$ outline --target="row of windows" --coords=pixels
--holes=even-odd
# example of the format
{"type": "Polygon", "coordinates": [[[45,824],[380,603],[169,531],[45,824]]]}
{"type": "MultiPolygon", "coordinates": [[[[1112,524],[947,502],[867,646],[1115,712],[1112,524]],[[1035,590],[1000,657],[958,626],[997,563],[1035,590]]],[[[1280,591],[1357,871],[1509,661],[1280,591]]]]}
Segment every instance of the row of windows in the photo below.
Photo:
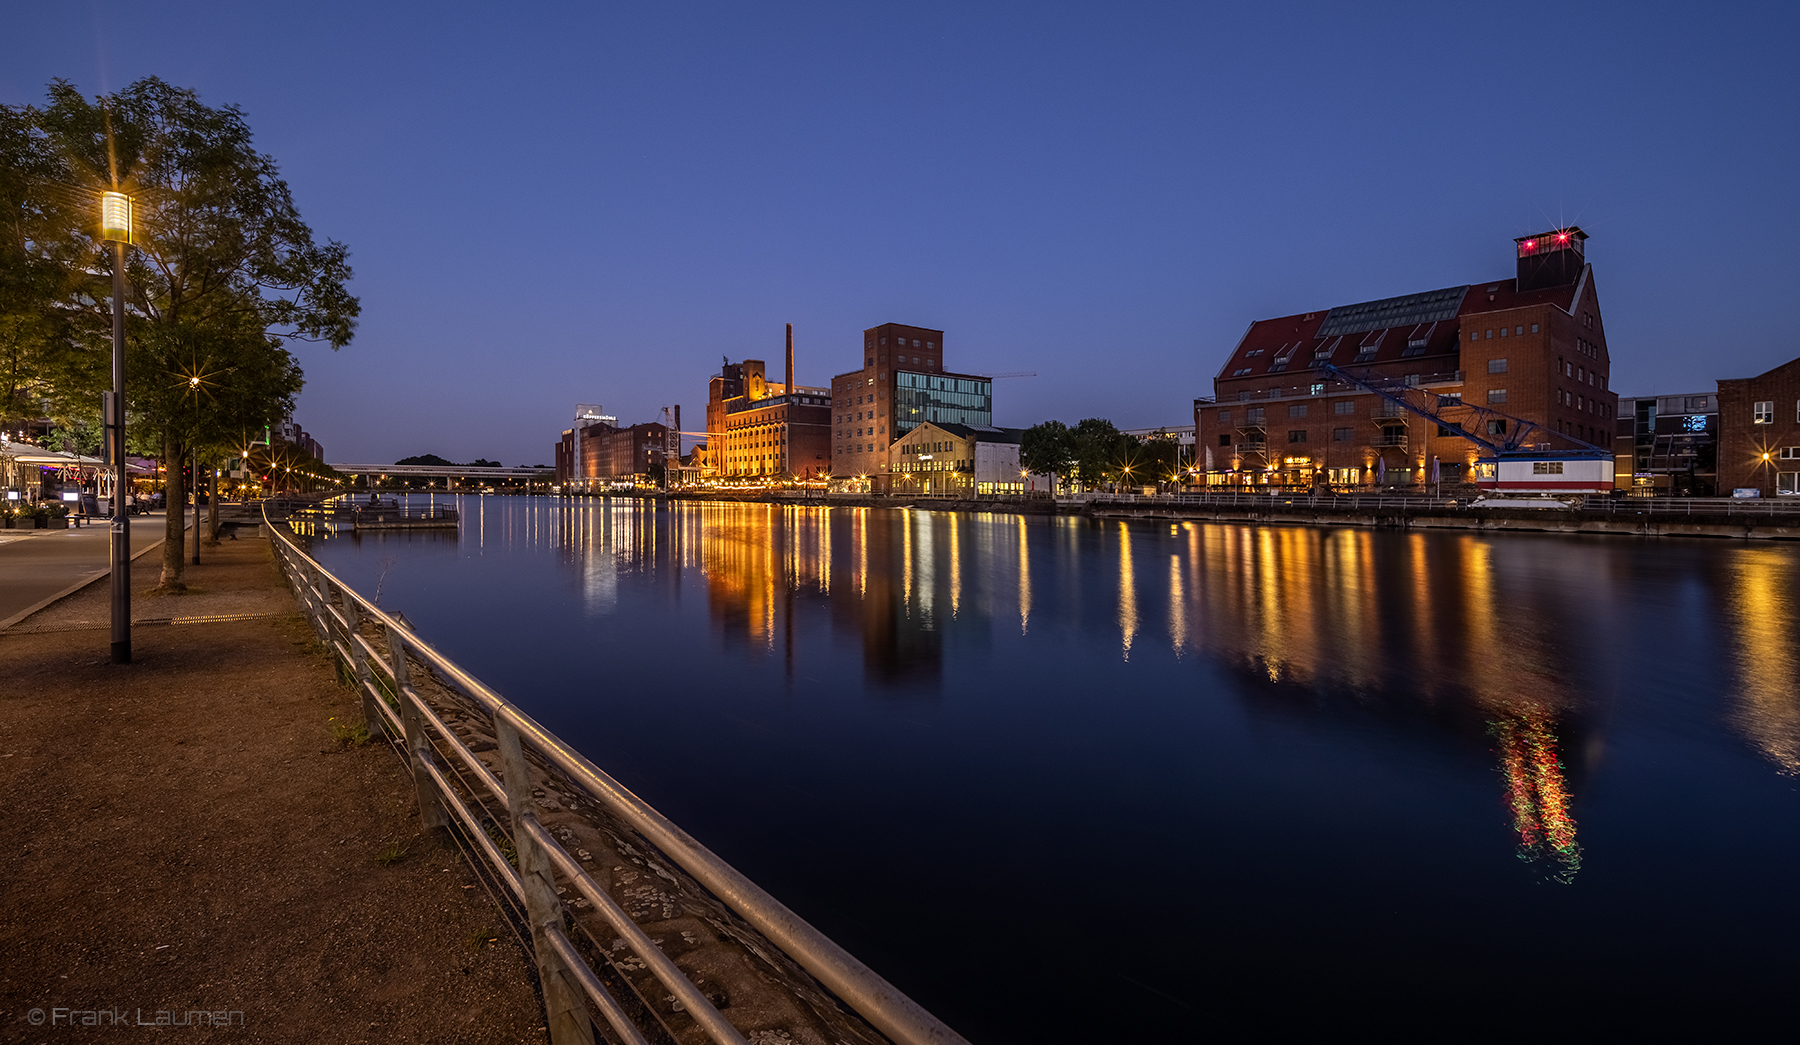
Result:
{"type": "MultiPolygon", "coordinates": [[[[876,426],[870,426],[865,428],[858,428],[852,433],[855,437],[874,436],[878,434],[876,426]]],[[[846,433],[843,429],[836,432],[836,437],[841,439],[846,437],[846,433]]],[[[885,434],[885,424],[878,426],[881,434],[885,434]]]]}
{"type": "MultiPolygon", "coordinates": [[[[907,347],[908,343],[908,339],[904,338],[894,338],[896,347],[907,347]]],[[[935,351],[936,346],[934,341],[926,341],[923,346],[928,350],[935,351]]],[[[910,346],[914,348],[920,347],[921,342],[917,339],[910,340],[910,346]]],[[[884,346],[888,344],[888,337],[882,336],[879,343],[884,346]]]]}
{"type": "MultiPolygon", "coordinates": [[[[1774,401],[1759,401],[1754,404],[1753,411],[1753,424],[1774,424],[1774,401]]],[[[1796,423],[1800,423],[1800,401],[1796,401],[1796,423]]]]}
{"type": "Polygon", "coordinates": [[[1600,354],[1598,345],[1584,338],[1577,338],[1577,348],[1579,352],[1592,358],[1598,359],[1600,354]]]}
{"type": "Polygon", "coordinates": [[[1557,393],[1559,405],[1575,407],[1579,411],[1598,414],[1602,417],[1610,417],[1610,408],[1607,404],[1595,399],[1570,393],[1562,389],[1558,389],[1557,393]]]}
{"type": "MultiPolygon", "coordinates": [[[[1469,341],[1474,342],[1479,340],[1495,338],[1496,329],[1487,329],[1483,332],[1471,331],[1469,341]]],[[[1523,336],[1526,328],[1522,325],[1517,325],[1510,328],[1510,333],[1514,336],[1523,336]]],[[[1505,339],[1509,334],[1509,328],[1501,326],[1498,330],[1498,336],[1505,339]]],[[[1539,324],[1530,324],[1530,332],[1534,334],[1539,333],[1539,324]]]]}

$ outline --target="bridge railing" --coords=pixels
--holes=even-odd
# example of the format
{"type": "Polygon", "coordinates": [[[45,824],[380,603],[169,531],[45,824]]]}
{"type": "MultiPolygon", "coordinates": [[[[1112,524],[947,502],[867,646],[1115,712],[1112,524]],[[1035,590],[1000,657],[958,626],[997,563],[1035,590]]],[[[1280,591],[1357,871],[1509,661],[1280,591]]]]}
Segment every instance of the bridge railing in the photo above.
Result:
{"type": "Polygon", "coordinates": [[[277,558],[317,636],[357,688],[371,734],[391,741],[411,770],[425,824],[448,829],[469,847],[527,920],[554,1045],[592,1041],[596,1014],[612,1040],[636,1045],[677,1038],[628,974],[647,970],[706,1038],[719,1045],[746,1045],[746,1037],[666,952],[642,930],[618,899],[584,868],[585,849],[572,854],[536,814],[547,787],[593,804],[659,852],[755,934],[747,948],[779,971],[795,965],[817,983],[803,985],[861,1018],[845,1018],[840,1037],[876,1041],[871,1029],[898,1045],[952,1045],[965,1040],[544,727],[416,635],[405,621],[378,608],[307,554],[288,531],[265,516],[277,558]],[[610,947],[586,929],[558,897],[569,889],[593,907],[610,947]],[[483,729],[461,735],[446,720],[472,713],[483,729]],[[496,766],[478,756],[476,747],[497,749],[496,766]],[[764,944],[789,961],[778,965],[762,952],[764,944]]]}

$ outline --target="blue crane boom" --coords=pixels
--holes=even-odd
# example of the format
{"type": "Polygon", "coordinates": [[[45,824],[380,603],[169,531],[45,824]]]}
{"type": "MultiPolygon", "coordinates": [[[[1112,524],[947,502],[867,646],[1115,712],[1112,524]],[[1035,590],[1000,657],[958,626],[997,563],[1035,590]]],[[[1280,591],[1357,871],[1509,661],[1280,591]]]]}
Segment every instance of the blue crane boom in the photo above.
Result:
{"type": "Polygon", "coordinates": [[[1525,447],[1537,445],[1533,434],[1539,432],[1573,444],[1583,456],[1613,456],[1610,451],[1565,433],[1554,432],[1545,426],[1486,406],[1467,402],[1459,397],[1441,396],[1394,379],[1355,374],[1331,363],[1321,363],[1313,369],[1327,377],[1364,389],[1401,408],[1476,444],[1496,458],[1531,453],[1525,447]],[[1445,415],[1445,409],[1467,411],[1474,416],[1465,418],[1477,429],[1483,421],[1501,421],[1502,437],[1495,439],[1445,415]],[[1416,393],[1432,400],[1430,406],[1417,404],[1406,393],[1416,393]]]}

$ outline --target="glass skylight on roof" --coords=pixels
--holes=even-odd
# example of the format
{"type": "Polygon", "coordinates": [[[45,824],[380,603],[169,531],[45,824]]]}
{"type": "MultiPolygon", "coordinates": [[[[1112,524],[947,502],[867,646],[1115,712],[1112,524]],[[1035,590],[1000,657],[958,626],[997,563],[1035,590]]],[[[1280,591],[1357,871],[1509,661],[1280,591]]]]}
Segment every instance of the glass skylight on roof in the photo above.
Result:
{"type": "Polygon", "coordinates": [[[1466,285],[1427,292],[1336,307],[1331,310],[1315,334],[1319,338],[1401,326],[1412,326],[1452,319],[1456,314],[1469,287],[1466,285]]]}

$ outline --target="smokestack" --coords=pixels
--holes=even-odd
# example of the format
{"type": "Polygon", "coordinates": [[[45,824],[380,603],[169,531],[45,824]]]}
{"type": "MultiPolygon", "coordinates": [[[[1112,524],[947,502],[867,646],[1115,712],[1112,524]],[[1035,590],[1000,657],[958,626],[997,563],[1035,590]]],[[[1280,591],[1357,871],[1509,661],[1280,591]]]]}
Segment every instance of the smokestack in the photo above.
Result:
{"type": "Polygon", "coordinates": [[[793,326],[789,322],[786,326],[786,354],[785,387],[786,392],[791,395],[795,387],[793,336],[793,326]]]}

